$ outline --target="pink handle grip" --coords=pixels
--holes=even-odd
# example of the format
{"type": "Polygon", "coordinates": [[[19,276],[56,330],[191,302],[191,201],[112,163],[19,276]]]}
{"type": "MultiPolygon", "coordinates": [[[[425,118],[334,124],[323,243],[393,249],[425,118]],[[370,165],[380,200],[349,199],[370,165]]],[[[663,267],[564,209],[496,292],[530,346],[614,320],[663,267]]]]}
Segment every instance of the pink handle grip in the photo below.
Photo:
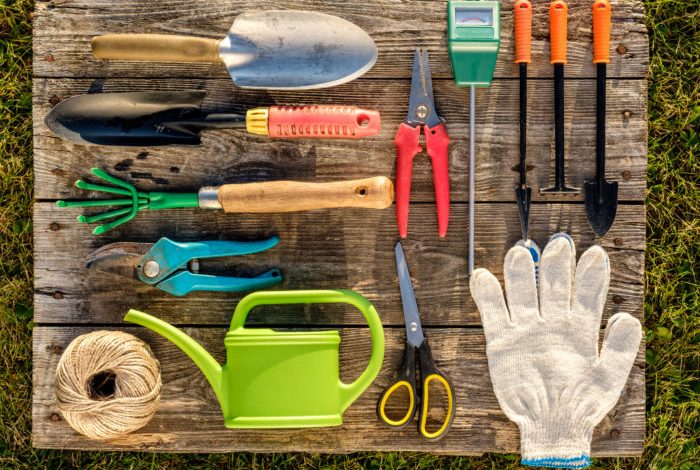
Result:
{"type": "Polygon", "coordinates": [[[381,125],[380,115],[378,111],[362,109],[352,106],[311,105],[307,106],[272,106],[269,111],[268,126],[269,136],[275,138],[314,138],[337,139],[359,139],[375,135],[380,131],[381,125]]]}

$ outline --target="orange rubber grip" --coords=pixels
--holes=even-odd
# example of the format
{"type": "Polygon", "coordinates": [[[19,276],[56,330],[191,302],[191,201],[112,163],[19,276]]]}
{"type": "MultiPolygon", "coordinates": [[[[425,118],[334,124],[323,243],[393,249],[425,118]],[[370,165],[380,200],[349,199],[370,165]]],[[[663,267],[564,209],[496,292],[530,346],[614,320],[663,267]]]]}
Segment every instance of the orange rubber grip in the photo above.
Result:
{"type": "Polygon", "coordinates": [[[550,7],[550,31],[551,53],[550,62],[553,64],[566,64],[567,60],[566,56],[567,48],[567,22],[568,8],[566,4],[563,0],[556,0],[551,2],[550,7]]]}
{"type": "Polygon", "coordinates": [[[531,63],[531,42],[532,20],[532,6],[529,0],[519,0],[515,3],[514,10],[515,46],[515,63],[531,63]]]}
{"type": "Polygon", "coordinates": [[[272,106],[269,111],[269,136],[275,138],[315,138],[338,139],[359,139],[375,135],[380,131],[381,127],[380,113],[376,111],[359,108],[352,106],[314,105],[307,106],[272,106]]]}
{"type": "Polygon", "coordinates": [[[608,0],[596,0],[593,5],[593,26],[594,48],[594,63],[609,63],[610,59],[610,40],[611,18],[611,6],[608,0]]]}

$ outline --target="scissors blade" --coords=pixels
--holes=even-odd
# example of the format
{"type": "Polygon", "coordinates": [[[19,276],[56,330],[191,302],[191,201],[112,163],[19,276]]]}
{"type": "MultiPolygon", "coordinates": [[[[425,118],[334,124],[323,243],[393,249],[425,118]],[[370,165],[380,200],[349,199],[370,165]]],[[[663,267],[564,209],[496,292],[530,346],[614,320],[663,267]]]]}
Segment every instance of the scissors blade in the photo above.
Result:
{"type": "Polygon", "coordinates": [[[399,241],[395,247],[395,251],[399,280],[407,338],[407,342],[412,346],[417,348],[422,344],[425,339],[420,321],[420,317],[407,265],[402,247],[399,241]]]}

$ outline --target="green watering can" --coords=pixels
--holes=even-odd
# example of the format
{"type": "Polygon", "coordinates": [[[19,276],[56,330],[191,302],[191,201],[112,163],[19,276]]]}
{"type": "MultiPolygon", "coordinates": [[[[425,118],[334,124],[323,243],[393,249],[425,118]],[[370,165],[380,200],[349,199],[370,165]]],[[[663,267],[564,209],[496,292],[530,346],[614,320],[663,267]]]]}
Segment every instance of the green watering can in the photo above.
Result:
{"type": "Polygon", "coordinates": [[[226,428],[285,428],[337,426],[342,424],[342,414],[364,391],[372,382],[380,371],[384,354],[384,334],[380,319],[373,305],[364,297],[352,291],[338,290],[313,290],[309,291],[285,291],[257,292],[244,297],[236,308],[225,341],[228,362],[222,366],[199,344],[180,330],[157,318],[135,310],[130,310],[124,319],[155,331],[172,342],[185,352],[203,372],[215,392],[223,412],[226,428]],[[338,331],[281,332],[270,329],[245,329],[244,324],[250,311],[259,305],[306,304],[313,303],[346,303],[360,310],[369,324],[372,344],[371,356],[366,370],[351,384],[343,383],[339,377],[339,352],[340,336],[338,331]]]}

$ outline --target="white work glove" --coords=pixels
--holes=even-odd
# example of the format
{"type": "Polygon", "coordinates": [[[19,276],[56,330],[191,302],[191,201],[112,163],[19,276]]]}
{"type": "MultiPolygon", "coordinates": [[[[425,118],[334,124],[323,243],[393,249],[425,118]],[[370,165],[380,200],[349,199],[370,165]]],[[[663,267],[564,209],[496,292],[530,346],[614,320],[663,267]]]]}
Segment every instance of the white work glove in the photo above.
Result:
{"type": "Polygon", "coordinates": [[[556,234],[542,252],[539,268],[539,296],[532,253],[524,246],[515,246],[507,254],[504,261],[504,275],[507,306],[498,280],[487,269],[474,270],[470,283],[471,293],[480,312],[486,339],[486,349],[491,379],[498,402],[507,417],[518,425],[521,436],[522,463],[526,465],[559,468],[584,468],[590,465],[590,451],[593,429],[616,404],[621,394],[638,351],[642,335],[641,322],[625,313],[617,313],[607,323],[602,348],[598,350],[599,330],[610,279],[609,258],[600,246],[593,246],[584,253],[576,266],[574,241],[566,234],[556,234]]]}

